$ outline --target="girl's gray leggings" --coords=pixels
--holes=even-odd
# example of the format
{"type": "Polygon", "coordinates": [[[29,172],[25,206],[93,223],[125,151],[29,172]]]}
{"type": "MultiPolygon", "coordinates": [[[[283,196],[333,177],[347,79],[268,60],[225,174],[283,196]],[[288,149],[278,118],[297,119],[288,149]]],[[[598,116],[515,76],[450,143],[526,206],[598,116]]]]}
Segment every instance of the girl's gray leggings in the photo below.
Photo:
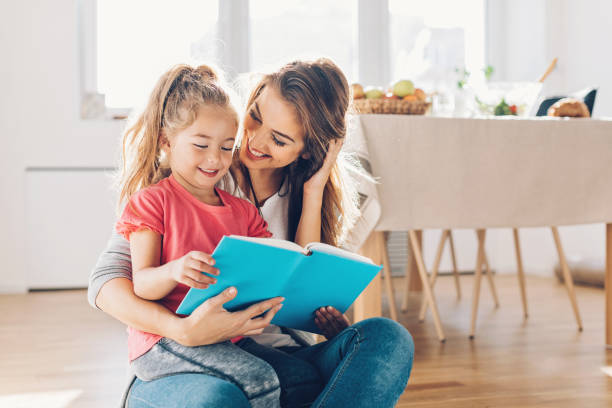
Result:
{"type": "Polygon", "coordinates": [[[168,338],[163,338],[143,355],[132,361],[131,366],[137,377],[144,381],[150,381],[174,374],[185,373],[201,373],[213,376],[232,383],[239,387],[247,397],[253,408],[275,408],[280,407],[280,385],[275,370],[265,361],[243,350],[238,346],[228,341],[211,345],[191,347],[184,346],[168,338]]]}

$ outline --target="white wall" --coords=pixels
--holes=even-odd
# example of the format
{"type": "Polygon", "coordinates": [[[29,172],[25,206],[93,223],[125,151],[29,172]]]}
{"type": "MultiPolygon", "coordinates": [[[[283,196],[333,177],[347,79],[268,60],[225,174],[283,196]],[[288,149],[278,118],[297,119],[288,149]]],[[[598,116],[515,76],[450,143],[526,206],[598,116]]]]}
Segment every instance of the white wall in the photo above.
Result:
{"type": "MultiPolygon", "coordinates": [[[[26,253],[25,246],[26,215],[25,168],[30,167],[112,167],[115,163],[115,152],[122,123],[109,121],[84,121],[79,119],[79,107],[76,0],[61,0],[50,2],[42,0],[29,0],[21,2],[0,2],[0,13],[3,17],[0,39],[1,64],[0,81],[2,92],[0,99],[0,130],[2,159],[0,163],[0,189],[2,198],[0,204],[3,232],[0,236],[0,255],[2,262],[0,269],[0,292],[17,292],[26,290],[26,257],[35,257],[36,253],[26,253]]],[[[65,242],[66,257],[70,255],[71,245],[65,242]]]]}

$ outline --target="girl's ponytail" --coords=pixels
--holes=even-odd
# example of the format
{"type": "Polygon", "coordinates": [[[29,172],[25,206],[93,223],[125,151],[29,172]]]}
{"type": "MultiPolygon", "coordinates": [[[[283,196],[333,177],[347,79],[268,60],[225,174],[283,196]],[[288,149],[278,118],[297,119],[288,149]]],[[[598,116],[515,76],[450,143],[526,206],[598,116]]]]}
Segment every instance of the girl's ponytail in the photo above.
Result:
{"type": "Polygon", "coordinates": [[[170,169],[161,146],[161,136],[170,137],[177,131],[192,125],[200,107],[212,105],[230,109],[235,115],[238,123],[238,118],[227,93],[220,85],[217,73],[208,65],[201,65],[196,68],[186,65],[177,65],[165,73],[158,81],[144,110],[124,133],[122,154],[123,164],[118,180],[119,188],[119,207],[129,200],[132,194],[143,188],[147,187],[170,175],[170,169]]]}
{"type": "Polygon", "coordinates": [[[201,65],[196,68],[195,67],[195,71],[203,77],[201,78],[210,82],[217,82],[218,80],[218,76],[216,72],[212,68],[207,65],[201,65]]]}

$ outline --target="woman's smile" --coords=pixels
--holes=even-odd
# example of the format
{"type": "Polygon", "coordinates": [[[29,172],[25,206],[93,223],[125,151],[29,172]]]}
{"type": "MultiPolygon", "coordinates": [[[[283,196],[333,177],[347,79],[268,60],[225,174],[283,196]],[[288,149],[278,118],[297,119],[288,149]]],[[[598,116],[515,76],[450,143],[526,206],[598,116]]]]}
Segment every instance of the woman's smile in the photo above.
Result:
{"type": "Polygon", "coordinates": [[[272,157],[269,155],[259,151],[252,147],[250,143],[252,139],[248,139],[247,142],[247,153],[250,159],[253,160],[260,160],[272,157]]]}
{"type": "Polygon", "coordinates": [[[300,155],[304,147],[304,132],[294,107],[288,102],[284,100],[279,90],[271,86],[264,88],[249,108],[249,113],[244,120],[244,132],[239,154],[240,160],[250,169],[276,169],[285,167],[297,159],[300,155]]]}

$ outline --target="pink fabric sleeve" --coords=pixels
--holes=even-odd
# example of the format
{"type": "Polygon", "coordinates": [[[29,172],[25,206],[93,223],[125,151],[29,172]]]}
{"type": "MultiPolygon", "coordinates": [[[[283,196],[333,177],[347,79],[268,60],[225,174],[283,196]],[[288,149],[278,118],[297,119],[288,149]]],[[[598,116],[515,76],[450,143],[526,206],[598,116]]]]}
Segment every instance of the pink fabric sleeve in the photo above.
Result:
{"type": "Polygon", "coordinates": [[[136,193],[132,196],[125,207],[121,216],[117,222],[115,227],[118,233],[122,234],[128,240],[131,233],[143,229],[148,229],[163,235],[164,233],[164,222],[163,199],[159,190],[148,188],[136,193]]]}
{"type": "Polygon", "coordinates": [[[245,201],[245,208],[247,212],[248,228],[248,236],[253,237],[259,237],[268,238],[272,236],[272,233],[268,229],[268,224],[259,213],[257,209],[254,205],[250,203],[245,201]]]}

